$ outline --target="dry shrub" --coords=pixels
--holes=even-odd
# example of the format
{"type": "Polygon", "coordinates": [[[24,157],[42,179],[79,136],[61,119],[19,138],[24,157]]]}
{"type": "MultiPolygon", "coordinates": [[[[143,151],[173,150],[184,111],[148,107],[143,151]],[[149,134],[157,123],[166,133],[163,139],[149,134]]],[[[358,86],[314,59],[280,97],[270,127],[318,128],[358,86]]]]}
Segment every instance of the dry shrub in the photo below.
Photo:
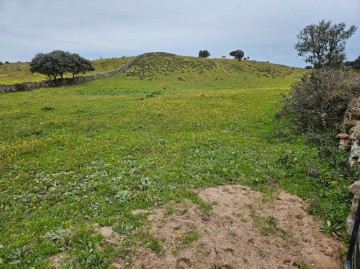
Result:
{"type": "Polygon", "coordinates": [[[360,75],[345,69],[322,69],[313,71],[304,75],[299,82],[294,83],[290,92],[282,101],[283,103],[282,109],[277,115],[278,119],[290,118],[293,121],[296,128],[302,131],[311,131],[329,129],[339,129],[344,118],[344,114],[351,99],[355,96],[360,94],[360,75]]]}

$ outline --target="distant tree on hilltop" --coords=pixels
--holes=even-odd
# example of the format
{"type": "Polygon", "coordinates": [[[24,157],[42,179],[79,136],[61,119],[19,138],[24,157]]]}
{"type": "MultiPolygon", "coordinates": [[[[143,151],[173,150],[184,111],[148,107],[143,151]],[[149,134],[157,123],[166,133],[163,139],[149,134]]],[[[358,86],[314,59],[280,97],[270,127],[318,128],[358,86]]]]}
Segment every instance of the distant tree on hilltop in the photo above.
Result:
{"type": "Polygon", "coordinates": [[[244,56],[244,52],[241,50],[234,50],[236,51],[231,51],[230,54],[230,56],[233,56],[234,58],[239,60],[240,61],[244,56]]]}
{"type": "Polygon", "coordinates": [[[356,70],[360,70],[360,55],[356,60],[352,61],[349,61],[345,62],[345,65],[351,67],[356,70]]]}
{"type": "Polygon", "coordinates": [[[48,76],[50,81],[55,80],[59,77],[62,79],[65,73],[71,73],[74,78],[75,74],[84,73],[87,71],[93,71],[94,69],[90,61],[84,58],[77,54],[73,53],[65,52],[60,50],[56,50],[49,53],[38,53],[32,60],[30,64],[30,70],[32,73],[36,72],[48,76]]]}
{"type": "Polygon", "coordinates": [[[353,68],[359,70],[360,70],[360,55],[354,62],[353,68]]]}
{"type": "Polygon", "coordinates": [[[202,58],[206,58],[210,56],[210,54],[208,50],[200,50],[199,53],[199,57],[202,58]]]}
{"type": "Polygon", "coordinates": [[[331,24],[331,21],[321,20],[318,25],[313,24],[305,27],[297,36],[298,41],[295,45],[295,49],[298,51],[298,55],[304,57],[306,62],[312,64],[314,68],[331,67],[339,67],[345,58],[345,53],[344,53],[346,41],[348,39],[355,33],[357,28],[353,25],[347,31],[345,23],[331,24]]]}

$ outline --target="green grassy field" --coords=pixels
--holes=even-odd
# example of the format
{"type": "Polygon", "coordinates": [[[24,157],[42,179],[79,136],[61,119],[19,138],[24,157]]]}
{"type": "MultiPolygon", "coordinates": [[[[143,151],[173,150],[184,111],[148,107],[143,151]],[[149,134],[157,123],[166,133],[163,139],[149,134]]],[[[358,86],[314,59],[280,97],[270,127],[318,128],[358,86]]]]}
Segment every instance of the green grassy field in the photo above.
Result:
{"type": "Polygon", "coordinates": [[[48,257],[65,251],[70,259],[63,264],[63,268],[108,268],[116,256],[130,261],[134,244],[149,245],[149,251],[157,251],[162,245],[140,228],[146,223],[146,215],[131,215],[132,210],[160,206],[171,200],[180,201],[188,198],[206,210],[210,207],[195,195],[194,190],[198,188],[235,183],[246,184],[270,193],[279,187],[309,200],[311,212],[322,218],[328,231],[343,233],[350,198],[347,194],[348,180],[329,162],[318,157],[317,148],[306,145],[302,136],[276,126],[274,119],[280,96],[288,91],[291,83],[300,77],[303,70],[260,62],[160,56],[146,58],[123,74],[70,87],[49,88],[17,93],[1,94],[0,102],[0,268],[48,268],[48,257]],[[110,225],[124,238],[120,246],[106,244],[101,248],[96,247],[102,237],[94,232],[94,224],[110,225]]]}
{"type": "MultiPolygon", "coordinates": [[[[27,62],[20,62],[18,63],[12,63],[0,65],[0,84],[12,84],[24,82],[39,81],[46,80],[47,76],[36,73],[30,73],[30,64],[27,62]]],[[[121,58],[112,58],[93,60],[92,63],[95,69],[94,71],[88,72],[84,75],[99,73],[113,70],[117,68],[126,63],[134,57],[123,57],[121,58]]],[[[64,78],[65,77],[72,77],[72,74],[65,74],[64,78]]],[[[83,74],[78,75],[82,76],[83,74]]]]}

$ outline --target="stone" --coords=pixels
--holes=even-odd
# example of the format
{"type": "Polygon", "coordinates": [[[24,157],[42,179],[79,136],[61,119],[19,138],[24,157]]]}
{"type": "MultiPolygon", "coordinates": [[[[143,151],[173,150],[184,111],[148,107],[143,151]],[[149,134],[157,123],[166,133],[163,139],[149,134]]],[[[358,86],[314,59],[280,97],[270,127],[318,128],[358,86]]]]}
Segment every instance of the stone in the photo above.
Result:
{"type": "Polygon", "coordinates": [[[352,145],[350,144],[352,144],[351,140],[347,139],[340,139],[339,145],[339,149],[344,151],[348,151],[350,150],[352,145]]]}
{"type": "Polygon", "coordinates": [[[355,127],[353,127],[349,130],[348,134],[349,133],[350,136],[354,131],[355,127]]]}
{"type": "Polygon", "coordinates": [[[336,135],[336,138],[341,139],[346,139],[350,136],[346,133],[340,133],[336,135]]]}
{"type": "Polygon", "coordinates": [[[348,145],[341,145],[341,143],[338,147],[340,150],[345,151],[349,151],[351,148],[351,144],[350,146],[348,145]]]}
{"type": "Polygon", "coordinates": [[[350,146],[351,146],[351,140],[347,139],[340,139],[339,145],[340,144],[350,146]]]}
{"type": "Polygon", "coordinates": [[[349,163],[350,167],[352,167],[356,165],[359,165],[360,163],[360,159],[356,158],[349,158],[349,163]]]}
{"type": "Polygon", "coordinates": [[[348,131],[356,126],[356,125],[355,121],[347,119],[345,119],[343,123],[343,126],[346,132],[350,132],[348,131]]]}
{"type": "Polygon", "coordinates": [[[352,146],[351,149],[350,157],[353,158],[360,158],[360,148],[359,141],[355,141],[352,146]]]}
{"type": "Polygon", "coordinates": [[[360,139],[360,125],[357,125],[354,129],[353,135],[354,133],[354,139],[360,139]]]}
{"type": "Polygon", "coordinates": [[[352,233],[353,228],[354,224],[354,218],[350,215],[349,215],[346,221],[348,229],[347,228],[347,233],[351,235],[352,233]]]}
{"type": "Polygon", "coordinates": [[[329,247],[325,249],[324,254],[327,256],[333,256],[334,252],[330,247],[329,247]]]}
{"type": "Polygon", "coordinates": [[[356,196],[358,196],[359,198],[360,194],[360,181],[356,181],[351,185],[349,187],[349,192],[350,192],[356,196]]]}
{"type": "Polygon", "coordinates": [[[358,205],[359,201],[359,197],[358,196],[354,196],[352,202],[350,210],[350,214],[354,217],[352,218],[355,218],[358,205]]]}

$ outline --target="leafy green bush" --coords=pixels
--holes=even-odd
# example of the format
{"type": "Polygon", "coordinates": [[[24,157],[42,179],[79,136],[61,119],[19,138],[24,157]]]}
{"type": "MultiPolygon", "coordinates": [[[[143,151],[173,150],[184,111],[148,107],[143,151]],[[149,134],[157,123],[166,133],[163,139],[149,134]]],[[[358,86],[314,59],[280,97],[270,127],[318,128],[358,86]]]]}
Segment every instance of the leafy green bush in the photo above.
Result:
{"type": "Polygon", "coordinates": [[[288,117],[293,121],[296,128],[302,131],[326,130],[327,129],[334,130],[339,129],[344,118],[344,114],[351,99],[356,95],[360,95],[360,76],[346,69],[339,70],[329,69],[321,69],[305,74],[300,81],[292,85],[290,93],[282,100],[283,104],[283,108],[277,115],[279,119],[288,117]]]}

